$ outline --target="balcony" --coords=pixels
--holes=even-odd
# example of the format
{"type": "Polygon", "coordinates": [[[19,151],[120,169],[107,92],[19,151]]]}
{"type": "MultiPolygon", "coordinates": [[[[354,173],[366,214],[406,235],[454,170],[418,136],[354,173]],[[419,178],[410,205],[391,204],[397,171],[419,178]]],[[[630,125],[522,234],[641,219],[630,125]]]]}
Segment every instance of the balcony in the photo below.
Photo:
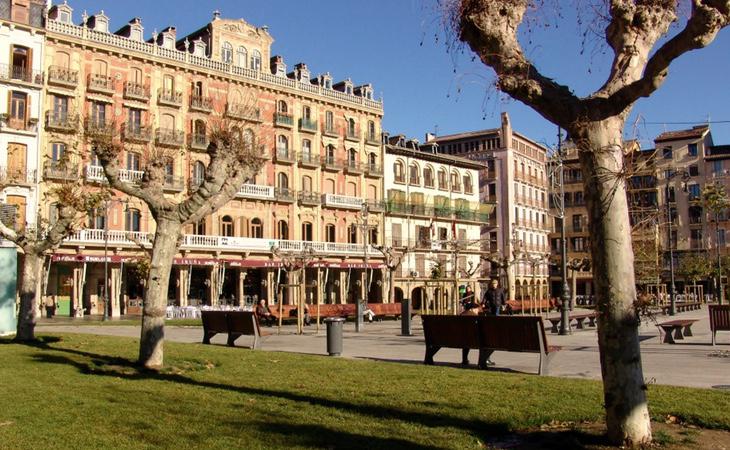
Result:
{"type": "Polygon", "coordinates": [[[87,81],[87,91],[92,92],[99,93],[107,95],[114,95],[114,85],[113,78],[109,76],[97,74],[89,74],[87,81]]]}
{"type": "Polygon", "coordinates": [[[450,207],[446,206],[438,206],[434,207],[434,214],[436,217],[443,218],[450,218],[452,214],[452,210],[450,207]]]}
{"type": "MultiPolygon", "coordinates": [[[[86,167],[85,177],[87,181],[101,183],[106,183],[107,181],[103,166],[91,165],[91,164],[86,167]]],[[[139,183],[142,179],[144,175],[144,171],[127,169],[118,169],[118,177],[120,181],[127,183],[139,183]]]]}
{"type": "Polygon", "coordinates": [[[244,198],[260,200],[275,200],[275,196],[274,187],[270,186],[250,184],[244,184],[239,190],[235,196],[239,198],[244,198]]]}
{"type": "Polygon", "coordinates": [[[210,142],[206,134],[195,133],[188,135],[188,146],[193,150],[203,151],[207,151],[210,142]]]}
{"type": "Polygon", "coordinates": [[[307,192],[299,192],[299,204],[303,206],[319,206],[321,201],[321,195],[317,193],[307,192]]]}
{"type": "Polygon", "coordinates": [[[118,176],[121,181],[127,183],[139,183],[142,179],[144,175],[144,171],[128,169],[118,169],[118,176]]]}
{"type": "Polygon", "coordinates": [[[44,165],[44,178],[49,180],[70,181],[74,181],[78,179],[78,165],[57,161],[46,161],[44,165]]]}
{"type": "Polygon", "coordinates": [[[8,129],[12,130],[28,132],[33,133],[37,133],[38,129],[38,119],[32,118],[29,119],[12,117],[7,114],[0,114],[0,129],[8,129]]]}
{"type": "Polygon", "coordinates": [[[78,120],[78,115],[65,112],[54,112],[50,111],[46,113],[46,122],[45,126],[46,130],[67,133],[74,133],[77,131],[79,119],[78,120]]]}
{"type": "Polygon", "coordinates": [[[155,141],[157,145],[171,147],[183,147],[185,139],[185,134],[181,131],[168,129],[158,128],[155,135],[155,141]]]}
{"type": "Polygon", "coordinates": [[[20,186],[28,186],[34,184],[36,181],[36,170],[29,171],[24,167],[6,167],[0,166],[0,184],[20,186]]]}
{"type": "Polygon", "coordinates": [[[261,122],[262,120],[260,116],[260,109],[257,107],[241,104],[234,104],[230,103],[226,105],[226,116],[230,118],[235,119],[244,120],[254,122],[261,122]]]}
{"type": "Polygon", "coordinates": [[[15,81],[28,84],[32,84],[38,86],[43,86],[43,72],[31,69],[27,67],[4,64],[0,64],[0,80],[7,81],[15,81]]]}
{"type": "Polygon", "coordinates": [[[294,123],[293,115],[279,112],[274,114],[274,125],[279,126],[285,127],[292,128],[294,123]]]}
{"type": "Polygon", "coordinates": [[[87,135],[95,136],[100,137],[111,137],[113,133],[113,130],[111,121],[102,120],[90,118],[86,118],[84,121],[84,130],[87,135]]]}
{"type": "Polygon", "coordinates": [[[300,166],[308,168],[313,168],[315,169],[321,166],[321,159],[319,155],[313,155],[310,153],[301,152],[298,154],[298,158],[300,166]]]}
{"type": "Polygon", "coordinates": [[[275,155],[275,162],[283,164],[291,164],[295,163],[296,158],[296,154],[288,148],[277,148],[275,155]]]}
{"type": "Polygon", "coordinates": [[[365,164],[365,175],[370,177],[379,178],[383,176],[383,171],[382,166],[379,165],[374,163],[369,163],[365,164]]]}
{"type": "Polygon", "coordinates": [[[75,89],[78,85],[78,71],[70,70],[70,69],[57,66],[50,66],[48,73],[48,83],[72,89],[75,89]]]}
{"type": "Polygon", "coordinates": [[[351,160],[346,160],[345,163],[345,170],[350,174],[354,174],[358,175],[363,173],[363,170],[359,161],[351,160]]]}
{"type": "Polygon", "coordinates": [[[124,87],[124,98],[130,100],[135,100],[143,102],[148,102],[150,97],[150,92],[148,87],[134,82],[126,81],[124,87]]]}
{"type": "Polygon", "coordinates": [[[317,254],[362,256],[365,251],[371,256],[383,256],[371,246],[366,247],[361,244],[355,244],[331,242],[281,240],[262,238],[252,238],[212,236],[184,235],[181,247],[185,249],[206,248],[204,249],[233,251],[238,250],[244,252],[261,252],[270,253],[274,247],[283,252],[299,253],[309,248],[313,249],[317,254]]]}
{"type": "Polygon", "coordinates": [[[332,171],[338,171],[342,170],[343,166],[342,162],[337,159],[333,157],[325,156],[327,157],[322,158],[322,165],[325,170],[332,171]]]}
{"type": "Polygon", "coordinates": [[[158,97],[157,101],[158,105],[179,108],[182,106],[183,100],[183,96],[182,92],[170,90],[160,89],[158,92],[158,97]]]}
{"type": "Polygon", "coordinates": [[[190,99],[190,110],[204,113],[208,113],[212,112],[213,108],[212,99],[201,95],[192,95],[190,99]]]}
{"type": "Polygon", "coordinates": [[[358,131],[354,130],[347,130],[346,135],[345,133],[345,138],[347,141],[358,142],[360,141],[360,134],[358,131]]]}
{"type": "Polygon", "coordinates": [[[369,145],[380,145],[381,141],[378,135],[376,134],[368,133],[365,139],[365,143],[369,145]]]}
{"type": "Polygon", "coordinates": [[[299,127],[300,131],[302,131],[312,133],[316,133],[318,129],[318,126],[316,121],[312,121],[311,119],[307,119],[303,118],[299,120],[299,127]]]}
{"type": "Polygon", "coordinates": [[[149,143],[152,137],[151,128],[147,126],[143,126],[138,124],[128,123],[123,126],[122,137],[124,141],[139,143],[149,143]]]}
{"type": "Polygon", "coordinates": [[[367,205],[368,211],[375,213],[381,213],[385,212],[386,208],[385,202],[378,200],[367,200],[367,205]]]}
{"type": "Polygon", "coordinates": [[[278,188],[274,188],[274,197],[276,201],[283,203],[294,203],[297,199],[296,191],[288,188],[282,188],[276,187],[278,188]]]}
{"type": "Polygon", "coordinates": [[[329,126],[325,126],[323,133],[325,136],[336,138],[340,136],[337,130],[334,126],[328,127],[329,126]]]}
{"type": "Polygon", "coordinates": [[[361,210],[364,200],[358,197],[353,197],[341,195],[331,194],[323,194],[323,205],[329,207],[335,208],[346,209],[361,210]]]}
{"type": "Polygon", "coordinates": [[[85,177],[86,181],[103,183],[106,182],[106,179],[103,168],[102,166],[91,165],[87,165],[85,173],[85,177]]]}
{"type": "Polygon", "coordinates": [[[181,177],[177,177],[169,174],[165,176],[165,181],[163,186],[163,190],[167,191],[176,192],[182,192],[184,189],[184,181],[181,177]]]}

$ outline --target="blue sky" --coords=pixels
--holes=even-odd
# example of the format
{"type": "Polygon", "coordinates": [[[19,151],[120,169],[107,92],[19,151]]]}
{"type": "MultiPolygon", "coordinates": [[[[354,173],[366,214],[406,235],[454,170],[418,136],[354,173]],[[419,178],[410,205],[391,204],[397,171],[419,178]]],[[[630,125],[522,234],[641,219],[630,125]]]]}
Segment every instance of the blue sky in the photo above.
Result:
{"type": "MultiPolygon", "coordinates": [[[[307,0],[218,0],[208,1],[178,0],[134,1],[68,1],[74,9],[74,21],[78,24],[83,9],[92,14],[103,9],[112,21],[112,29],[116,30],[133,17],[142,17],[146,36],[169,25],[177,26],[179,37],[196,30],[209,21],[216,8],[227,18],[242,18],[257,26],[267,25],[275,40],[271,53],[283,55],[289,68],[299,62],[306,62],[313,73],[331,72],[336,81],[349,77],[356,83],[373,83],[377,97],[383,96],[385,104],[384,129],[393,133],[402,133],[422,140],[426,132],[445,134],[497,127],[502,110],[510,114],[514,128],[539,142],[555,145],[557,128],[528,108],[501,95],[491,88],[495,77],[467,49],[454,53],[448,53],[438,11],[433,0],[307,0]]],[[[724,30],[710,47],[684,56],[672,66],[669,79],[661,89],[650,98],[641,100],[634,109],[626,135],[640,140],[643,147],[651,147],[653,137],[665,130],[688,128],[692,125],[675,122],[730,121],[730,84],[727,79],[730,66],[730,30],[724,30]]],[[[596,40],[583,49],[574,10],[565,7],[560,17],[555,14],[540,18],[548,27],[534,27],[525,51],[545,74],[572,87],[577,94],[586,94],[599,87],[605,79],[608,61],[605,55],[596,51],[596,40]]],[[[712,129],[715,144],[730,144],[730,123],[714,123],[712,129]]]]}

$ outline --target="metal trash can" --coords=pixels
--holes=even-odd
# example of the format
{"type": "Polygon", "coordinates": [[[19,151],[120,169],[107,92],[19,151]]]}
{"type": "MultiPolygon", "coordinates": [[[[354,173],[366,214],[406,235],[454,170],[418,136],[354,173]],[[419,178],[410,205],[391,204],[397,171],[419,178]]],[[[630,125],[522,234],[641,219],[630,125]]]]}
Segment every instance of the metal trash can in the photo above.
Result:
{"type": "Polygon", "coordinates": [[[337,318],[330,318],[323,320],[326,324],[327,334],[327,351],[330,356],[340,356],[342,352],[343,344],[342,342],[344,318],[335,317],[337,318]]]}
{"type": "Polygon", "coordinates": [[[411,306],[410,299],[404,298],[401,302],[401,336],[413,336],[411,325],[411,306]]]}

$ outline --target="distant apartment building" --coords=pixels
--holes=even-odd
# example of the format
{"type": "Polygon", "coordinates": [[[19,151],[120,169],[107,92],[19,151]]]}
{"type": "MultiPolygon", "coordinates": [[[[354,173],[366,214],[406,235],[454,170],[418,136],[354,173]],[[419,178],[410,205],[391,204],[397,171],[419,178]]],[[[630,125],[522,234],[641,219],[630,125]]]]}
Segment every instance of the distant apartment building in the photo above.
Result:
{"type": "MultiPolygon", "coordinates": [[[[175,199],[198,188],[204,175],[211,119],[224,117],[256,132],[265,145],[268,161],[257,177],[241,187],[235,199],[201,222],[187,226],[173,268],[168,296],[170,304],[187,305],[251,302],[261,297],[273,303],[288,278],[276,253],[293,254],[312,249],[315,256],[306,272],[307,299],[336,303],[354,302],[369,287],[369,301],[382,301],[382,257],[370,244],[379,244],[383,234],[383,151],[381,143],[382,102],[374,99],[370,84],[355,85],[350,79],[336,82],[328,72],[315,76],[303,62],[288,70],[283,57],[271,54],[272,37],[267,28],[214,15],[213,20],[188,36],[179,36],[174,25],[149,34],[138,17],[113,32],[112,19],[101,13],[74,19],[74,11],[65,1],[48,11],[46,58],[42,68],[47,74],[47,96],[34,104],[43,108],[44,183],[48,186],[82,177],[89,188],[104,189],[104,171],[82,137],[83,128],[118,134],[126,146],[120,161],[122,179],[132,184],[143,176],[150,148],[172,149],[176,156],[168,161],[167,195],[175,199]],[[360,231],[364,220],[370,231],[365,239],[360,231]]],[[[139,312],[143,287],[136,265],[144,253],[138,245],[149,246],[155,222],[141,201],[118,194],[107,210],[90,211],[84,227],[67,239],[52,257],[47,293],[57,298],[61,314],[101,314],[103,310],[105,227],[109,228],[108,241],[113,314],[139,312]]]]}
{"type": "MultiPolygon", "coordinates": [[[[512,261],[510,267],[511,277],[503,277],[503,285],[507,285],[507,279],[513,280],[508,287],[512,299],[520,299],[547,296],[548,287],[548,270],[549,248],[548,233],[552,226],[548,208],[549,183],[546,166],[547,162],[547,149],[523,134],[513,131],[508,114],[502,112],[500,128],[442,136],[429,135],[426,144],[435,145],[439,153],[459,156],[480,162],[482,166],[479,176],[480,201],[487,203],[496,203],[495,220],[482,225],[481,236],[486,249],[493,254],[512,261]]],[[[499,271],[494,267],[491,274],[498,276],[499,271]]]]}
{"type": "Polygon", "coordinates": [[[33,0],[0,0],[0,214],[5,222],[19,228],[36,225],[39,200],[38,180],[41,162],[39,122],[41,118],[44,86],[43,66],[45,33],[44,22],[45,2],[33,0]]]}
{"type": "Polygon", "coordinates": [[[396,299],[410,298],[414,309],[434,308],[434,304],[450,305],[455,285],[469,284],[474,288],[478,287],[482,252],[481,227],[493,221],[494,204],[481,203],[478,187],[481,164],[464,158],[437,153],[434,145],[422,145],[401,135],[385,137],[385,188],[386,196],[385,241],[388,246],[407,252],[395,275],[396,299]]]}

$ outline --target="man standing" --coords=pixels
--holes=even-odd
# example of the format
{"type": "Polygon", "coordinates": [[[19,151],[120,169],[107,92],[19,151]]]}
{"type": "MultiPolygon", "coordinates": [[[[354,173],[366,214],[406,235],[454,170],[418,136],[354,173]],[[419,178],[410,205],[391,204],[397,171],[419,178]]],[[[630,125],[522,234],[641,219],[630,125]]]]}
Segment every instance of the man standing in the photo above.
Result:
{"type": "Polygon", "coordinates": [[[503,289],[498,286],[498,279],[493,279],[484,295],[482,305],[484,309],[488,314],[498,316],[502,308],[505,304],[505,294],[503,289]]]}

